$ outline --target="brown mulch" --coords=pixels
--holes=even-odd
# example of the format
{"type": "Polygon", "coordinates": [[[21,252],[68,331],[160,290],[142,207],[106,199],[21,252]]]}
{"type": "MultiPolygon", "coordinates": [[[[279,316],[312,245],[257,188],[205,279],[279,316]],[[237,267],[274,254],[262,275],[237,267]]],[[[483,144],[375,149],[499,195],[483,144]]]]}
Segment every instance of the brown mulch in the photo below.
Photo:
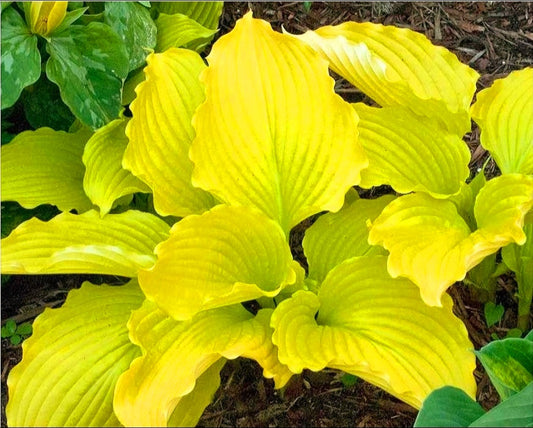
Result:
{"type": "MultiPolygon", "coordinates": [[[[493,80],[506,76],[511,71],[533,65],[533,4],[529,2],[472,2],[468,3],[448,2],[349,2],[314,2],[307,11],[303,2],[264,3],[226,2],[220,24],[220,35],[230,31],[238,18],[251,8],[255,17],[268,20],[277,31],[283,28],[292,33],[299,33],[325,25],[338,24],[348,20],[372,22],[411,28],[424,34],[436,44],[446,47],[481,74],[478,84],[479,89],[489,86],[493,80]]],[[[287,387],[279,391],[274,390],[272,381],[263,378],[256,362],[240,359],[228,362],[222,372],[221,386],[199,423],[203,426],[322,426],[381,426],[385,427],[412,426],[416,416],[416,410],[360,379],[354,386],[345,387],[341,381],[341,373],[334,370],[325,370],[319,373],[307,371],[293,378],[287,387]]],[[[56,307],[60,306],[69,290],[80,286],[82,281],[89,279],[96,283],[115,279],[78,275],[56,275],[52,276],[13,276],[2,288],[2,324],[11,317],[18,322],[31,321],[47,306],[56,307]]],[[[483,306],[468,288],[461,284],[452,287],[450,293],[455,302],[455,312],[465,323],[476,349],[490,342],[492,333],[504,338],[507,331],[516,326],[516,285],[512,277],[505,276],[499,279],[496,299],[506,308],[503,320],[495,326],[487,328],[483,313],[483,306]]],[[[7,396],[6,380],[10,370],[21,358],[20,346],[11,346],[8,340],[2,339],[2,426],[6,426],[5,407],[7,396]]],[[[480,365],[475,373],[478,383],[478,399],[484,408],[489,409],[498,403],[498,396],[480,365]]],[[[475,129],[464,137],[472,152],[472,170],[479,168],[489,156],[479,144],[479,132],[475,129]]],[[[344,80],[336,77],[337,91],[349,101],[360,94],[344,80]]],[[[290,238],[297,258],[301,253],[299,247],[304,226],[290,238]]],[[[495,165],[489,162],[489,174],[495,171],[495,165]]]]}

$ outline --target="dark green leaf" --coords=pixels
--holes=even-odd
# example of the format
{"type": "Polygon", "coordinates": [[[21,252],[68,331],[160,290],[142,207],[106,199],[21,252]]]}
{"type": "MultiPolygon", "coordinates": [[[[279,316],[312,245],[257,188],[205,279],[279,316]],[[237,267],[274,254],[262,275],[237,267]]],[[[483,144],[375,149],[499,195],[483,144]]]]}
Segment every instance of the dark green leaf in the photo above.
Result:
{"type": "Polygon", "coordinates": [[[344,373],[341,378],[341,381],[344,387],[348,387],[346,388],[353,386],[357,383],[359,378],[356,376],[352,374],[346,373],[344,373]]]}
{"type": "Polygon", "coordinates": [[[37,46],[37,36],[30,33],[25,22],[15,9],[11,7],[4,10],[1,15],[1,88],[2,92],[1,101],[1,109],[9,107],[15,103],[19,97],[23,88],[35,82],[39,78],[41,71],[41,58],[37,46]]]}
{"type": "Polygon", "coordinates": [[[492,302],[487,302],[484,306],[484,312],[486,320],[487,326],[490,327],[495,324],[499,322],[502,318],[505,311],[503,305],[497,305],[492,302]]]}
{"type": "Polygon", "coordinates": [[[23,92],[22,99],[26,118],[30,125],[35,129],[42,127],[49,127],[55,130],[60,130],[67,131],[75,119],[69,108],[65,105],[61,99],[58,87],[47,79],[46,75],[43,73],[38,81],[34,84],[30,86],[23,92]]]}
{"type": "Polygon", "coordinates": [[[414,427],[464,427],[468,426],[475,421],[485,413],[482,407],[470,397],[465,392],[458,388],[450,386],[446,386],[432,392],[424,401],[415,421],[414,427]]]}
{"type": "Polygon", "coordinates": [[[28,209],[22,208],[17,202],[7,201],[1,202],[1,237],[3,238],[9,235],[13,229],[23,222],[33,217],[36,217],[44,221],[49,220],[59,213],[59,210],[55,207],[51,205],[42,205],[33,209],[28,209]]]}
{"type": "Polygon", "coordinates": [[[533,380],[533,342],[525,339],[513,338],[504,339],[492,342],[475,352],[477,356],[483,365],[496,389],[503,400],[505,400],[522,389],[533,380]]]}
{"type": "Polygon", "coordinates": [[[138,3],[130,2],[105,2],[104,22],[111,26],[124,42],[129,55],[129,71],[133,70],[144,64],[147,53],[147,49],[154,49],[156,42],[156,27],[151,17],[148,9],[138,3]]]}
{"type": "Polygon", "coordinates": [[[20,335],[16,334],[14,334],[14,335],[10,337],[10,340],[11,344],[16,346],[17,345],[21,343],[22,339],[20,335]]]}
{"type": "Polygon", "coordinates": [[[9,337],[15,334],[17,326],[15,321],[11,319],[10,318],[2,328],[2,330],[1,334],[2,338],[9,337]]]}
{"type": "Polygon", "coordinates": [[[11,3],[14,3],[10,1],[5,1],[7,2],[2,2],[1,5],[1,11],[2,11],[8,7],[11,3]]]}
{"type": "Polygon", "coordinates": [[[48,45],[50,56],[46,68],[48,78],[59,86],[62,99],[82,122],[94,129],[99,128],[118,117],[121,106],[121,92],[123,80],[128,75],[128,60],[126,50],[120,37],[107,25],[94,21],[87,26],[72,25],[61,33],[52,36],[48,45]]]}
{"type": "Polygon", "coordinates": [[[19,325],[16,330],[16,333],[22,336],[28,336],[32,334],[32,326],[30,323],[26,322],[19,325]]]}
{"type": "Polygon", "coordinates": [[[482,416],[469,426],[473,427],[533,427],[533,381],[519,392],[501,403],[482,416]]]}

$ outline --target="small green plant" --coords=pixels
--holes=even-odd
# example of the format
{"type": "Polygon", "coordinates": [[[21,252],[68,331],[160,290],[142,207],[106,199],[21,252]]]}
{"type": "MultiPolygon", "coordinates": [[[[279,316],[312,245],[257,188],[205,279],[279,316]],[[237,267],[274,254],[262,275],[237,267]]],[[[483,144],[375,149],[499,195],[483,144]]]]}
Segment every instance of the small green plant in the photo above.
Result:
{"type": "Polygon", "coordinates": [[[29,322],[22,323],[18,325],[14,320],[8,319],[5,324],[1,329],[1,338],[9,338],[11,344],[16,345],[20,344],[23,340],[32,334],[32,326],[29,322]]]}
{"type": "Polygon", "coordinates": [[[460,390],[454,387],[447,386],[434,391],[426,398],[415,422],[415,427],[465,427],[469,426],[484,427],[533,427],[533,408],[532,404],[533,390],[533,330],[524,339],[514,338],[493,341],[475,353],[478,357],[488,374],[501,399],[501,403],[487,412],[475,401],[460,390]]]}
{"type": "Polygon", "coordinates": [[[10,425],[108,425],[179,426],[196,424],[220,383],[219,373],[227,359],[254,358],[279,389],[303,369],[335,368],[370,382],[417,408],[433,390],[452,385],[475,398],[475,355],[464,324],[452,313],[452,300],[444,291],[490,254],[511,243],[524,244],[523,220],[533,204],[533,153],[529,148],[533,97],[531,68],[515,72],[486,90],[505,94],[504,100],[482,91],[471,110],[478,74],[445,49],[410,30],[368,23],[347,23],[294,36],[273,31],[269,24],[248,14],[213,45],[206,62],[193,50],[173,48],[150,54],[130,107],[132,118],[121,117],[94,131],[79,127],[67,133],[44,128],[20,134],[2,148],[2,197],[30,207],[50,202],[63,212],[46,222],[30,218],[2,240],[2,273],[15,274],[70,273],[78,272],[121,275],[132,279],[121,287],[85,285],[71,292],[62,308],[46,310],[34,323],[35,334],[24,344],[22,362],[10,372],[7,414],[10,425]],[[482,172],[467,184],[469,151],[461,136],[470,129],[472,116],[482,126],[482,141],[496,158],[503,175],[487,180],[482,172]],[[328,67],[347,78],[381,106],[350,105],[336,94],[328,67]],[[306,232],[302,243],[308,270],[292,257],[289,234],[303,219],[323,213],[306,232]],[[362,200],[354,186],[365,189],[387,184],[397,193],[362,200]],[[142,213],[128,201],[137,193],[151,193],[153,200],[142,213]],[[29,404],[23,399],[28,393],[37,397],[29,404]],[[517,124],[509,134],[508,121],[517,124]]]}

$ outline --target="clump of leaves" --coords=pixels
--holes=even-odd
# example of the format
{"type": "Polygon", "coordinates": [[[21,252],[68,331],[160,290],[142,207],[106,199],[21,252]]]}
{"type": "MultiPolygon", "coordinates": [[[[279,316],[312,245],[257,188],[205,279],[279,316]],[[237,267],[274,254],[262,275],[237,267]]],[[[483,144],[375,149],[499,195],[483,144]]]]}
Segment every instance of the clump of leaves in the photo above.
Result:
{"type": "Polygon", "coordinates": [[[467,184],[469,152],[461,136],[470,129],[472,99],[478,74],[442,47],[433,46],[425,37],[409,30],[367,23],[347,23],[296,36],[278,33],[249,13],[213,45],[206,62],[193,50],[171,48],[148,56],[143,81],[136,86],[131,119],[122,117],[93,132],[83,129],[67,133],[44,129],[23,133],[2,148],[3,195],[31,206],[49,202],[64,211],[46,223],[31,218],[3,239],[2,273],[84,273],[118,274],[132,279],[120,287],[89,285],[71,292],[62,308],[46,310],[34,323],[35,334],[24,344],[22,362],[10,372],[7,414],[11,425],[195,425],[220,382],[219,372],[227,359],[254,358],[279,389],[303,369],[335,368],[375,384],[418,409],[433,390],[451,384],[475,398],[475,355],[464,324],[455,316],[446,289],[484,259],[510,243],[524,244],[523,220],[533,204],[533,179],[527,140],[531,126],[525,106],[533,103],[532,91],[516,91],[531,84],[532,68],[514,73],[497,85],[522,98],[496,104],[481,96],[473,107],[484,131],[497,130],[490,151],[512,153],[498,177],[488,180],[482,175],[467,184]],[[341,74],[374,99],[381,107],[348,104],[335,93],[328,67],[341,74]],[[289,233],[301,220],[325,211],[305,233],[303,245],[308,271],[292,258],[289,233]],[[135,193],[153,193],[153,204],[143,213],[126,202],[119,211],[116,205],[135,193]],[[353,187],[369,188],[388,184],[399,194],[361,200],[353,187]],[[37,163],[22,167],[28,148],[46,158],[53,167],[37,163]],[[30,392],[34,398],[31,404],[22,399],[30,392]],[[517,121],[511,136],[508,122],[517,121]]]}
{"type": "Polygon", "coordinates": [[[23,340],[32,334],[32,326],[30,323],[26,322],[17,325],[15,321],[9,318],[1,329],[1,338],[9,338],[11,344],[16,345],[20,344],[23,340]]]}

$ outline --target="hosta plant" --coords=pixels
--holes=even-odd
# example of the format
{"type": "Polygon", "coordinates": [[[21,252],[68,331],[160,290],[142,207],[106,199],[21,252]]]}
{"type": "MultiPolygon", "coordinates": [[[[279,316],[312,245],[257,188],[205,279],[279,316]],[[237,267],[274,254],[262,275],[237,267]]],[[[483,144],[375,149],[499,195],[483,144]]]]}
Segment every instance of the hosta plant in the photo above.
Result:
{"type": "MultiPolygon", "coordinates": [[[[488,254],[511,242],[523,243],[522,220],[532,204],[533,184],[530,170],[510,170],[479,188],[467,183],[469,152],[460,137],[469,129],[470,110],[477,74],[445,49],[433,46],[426,38],[409,30],[372,24],[349,23],[296,36],[274,32],[269,24],[248,14],[213,45],[206,64],[196,52],[174,48],[151,54],[130,108],[133,118],[119,118],[93,133],[83,128],[67,133],[44,129],[22,133],[2,148],[2,197],[32,206],[48,202],[64,211],[46,223],[34,218],[22,224],[2,241],[2,272],[24,274],[83,272],[120,275],[132,279],[124,286],[86,284],[70,293],[63,307],[46,310],[34,323],[34,335],[23,344],[23,361],[10,372],[7,413],[9,425],[155,426],[196,424],[219,384],[219,373],[226,360],[243,357],[257,361],[279,389],[304,369],[336,368],[361,377],[417,408],[432,391],[449,384],[475,398],[475,356],[464,325],[452,312],[452,300],[443,290],[488,254]],[[349,105],[336,94],[327,66],[345,76],[382,106],[349,105]],[[305,233],[303,246],[308,266],[307,272],[293,259],[288,242],[291,231],[307,217],[326,211],[305,233]],[[138,192],[152,193],[154,210],[125,209],[121,199],[138,192]],[[360,199],[353,186],[368,188],[386,183],[405,196],[385,195],[375,199],[360,199]],[[27,151],[46,159],[47,163],[27,160],[27,151]]],[[[519,144],[515,139],[495,141],[497,147],[519,144]]]]}

